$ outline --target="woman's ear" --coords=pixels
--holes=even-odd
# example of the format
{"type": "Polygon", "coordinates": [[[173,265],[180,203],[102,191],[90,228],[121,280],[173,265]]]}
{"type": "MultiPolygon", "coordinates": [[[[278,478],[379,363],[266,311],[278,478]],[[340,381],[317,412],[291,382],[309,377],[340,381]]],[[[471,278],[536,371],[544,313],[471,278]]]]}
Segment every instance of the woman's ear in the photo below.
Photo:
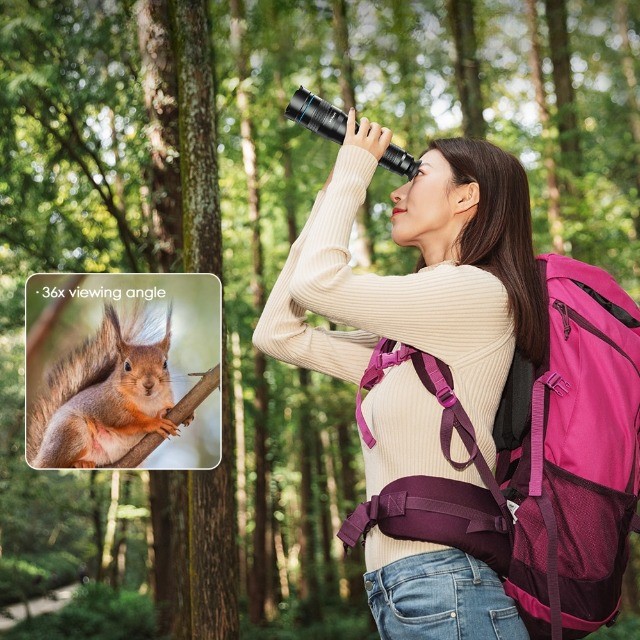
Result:
{"type": "Polygon", "coordinates": [[[467,213],[471,211],[469,210],[478,206],[480,195],[479,186],[477,182],[472,182],[470,183],[461,185],[456,188],[455,194],[454,213],[467,213]]]}

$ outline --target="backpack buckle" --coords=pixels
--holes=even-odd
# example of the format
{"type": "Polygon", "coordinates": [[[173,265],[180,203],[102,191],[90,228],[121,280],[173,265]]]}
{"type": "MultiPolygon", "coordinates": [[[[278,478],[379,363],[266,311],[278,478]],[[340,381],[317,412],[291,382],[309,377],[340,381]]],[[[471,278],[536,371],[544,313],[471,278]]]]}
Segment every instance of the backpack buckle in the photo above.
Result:
{"type": "Polygon", "coordinates": [[[545,384],[555,393],[560,397],[562,397],[567,394],[568,394],[571,388],[571,384],[567,381],[559,374],[556,372],[552,372],[549,376],[545,384]]]}
{"type": "Polygon", "coordinates": [[[436,397],[439,403],[445,408],[449,408],[456,404],[458,400],[455,394],[452,389],[448,386],[436,391],[436,397]]]}

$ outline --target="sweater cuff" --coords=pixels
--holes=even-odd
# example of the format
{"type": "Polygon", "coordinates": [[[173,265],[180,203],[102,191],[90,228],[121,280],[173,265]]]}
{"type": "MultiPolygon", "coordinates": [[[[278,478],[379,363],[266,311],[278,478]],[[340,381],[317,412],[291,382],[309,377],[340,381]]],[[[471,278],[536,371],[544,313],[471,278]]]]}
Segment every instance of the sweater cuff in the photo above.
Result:
{"type": "Polygon", "coordinates": [[[376,158],[367,150],[351,144],[347,144],[342,146],[338,154],[334,171],[334,178],[340,179],[358,178],[367,188],[378,165],[376,158]]]}

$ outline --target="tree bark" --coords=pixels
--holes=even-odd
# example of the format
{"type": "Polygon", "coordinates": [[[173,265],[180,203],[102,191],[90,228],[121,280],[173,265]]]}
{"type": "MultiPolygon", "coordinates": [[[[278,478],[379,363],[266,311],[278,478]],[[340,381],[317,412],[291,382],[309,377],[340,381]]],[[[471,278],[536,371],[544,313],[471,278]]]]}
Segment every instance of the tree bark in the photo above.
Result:
{"type": "Polygon", "coordinates": [[[543,155],[546,172],[548,203],[547,215],[553,248],[557,254],[564,255],[563,223],[560,208],[560,193],[558,183],[557,170],[553,150],[550,128],[550,119],[542,69],[542,58],[540,42],[538,31],[538,18],[536,4],[536,0],[526,0],[525,6],[531,43],[529,58],[539,115],[543,131],[544,148],[543,155]]]}
{"type": "MultiPolygon", "coordinates": [[[[112,585],[116,588],[120,588],[124,582],[124,578],[126,569],[126,559],[127,543],[128,519],[122,518],[118,522],[117,540],[115,546],[114,558],[112,576],[112,585]]],[[[129,504],[131,495],[131,485],[132,479],[130,474],[126,474],[124,478],[122,496],[124,504],[129,504]]]]}
{"type": "MultiPolygon", "coordinates": [[[[564,171],[578,176],[582,174],[580,155],[580,135],[577,116],[577,106],[572,81],[572,76],[570,60],[571,54],[567,24],[567,17],[566,0],[545,0],[546,14],[546,21],[548,26],[550,54],[553,65],[553,79],[555,88],[557,113],[556,117],[558,129],[561,155],[561,166],[564,171]]],[[[571,180],[566,180],[566,187],[571,189],[571,180]]]]}
{"type": "MultiPolygon", "coordinates": [[[[217,141],[213,57],[208,9],[210,5],[204,0],[179,1],[170,0],[171,24],[178,75],[178,106],[180,126],[180,167],[182,179],[184,261],[185,271],[215,274],[222,278],[221,214],[218,185],[217,141]]],[[[184,574],[189,591],[178,590],[189,597],[189,638],[231,640],[239,637],[239,624],[237,594],[237,559],[234,492],[233,483],[234,437],[229,408],[228,376],[225,343],[223,339],[221,381],[223,414],[222,423],[222,447],[226,453],[215,471],[189,472],[188,492],[185,477],[179,485],[184,490],[189,519],[185,523],[184,537],[176,532],[187,569],[184,574]]],[[[223,335],[226,330],[223,318],[223,335]]]]}
{"type": "Polygon", "coordinates": [[[320,547],[322,554],[322,561],[323,589],[325,594],[332,594],[337,591],[335,566],[332,555],[332,537],[331,508],[328,487],[327,468],[324,462],[324,453],[321,441],[316,436],[315,441],[315,465],[316,483],[318,487],[318,497],[316,504],[320,522],[320,547]]]}
{"type": "Polygon", "coordinates": [[[169,471],[168,494],[170,501],[169,524],[171,533],[170,540],[171,547],[170,552],[171,564],[168,579],[174,582],[174,592],[175,600],[168,605],[172,610],[170,635],[173,640],[192,640],[202,636],[196,636],[192,624],[192,616],[194,605],[192,594],[193,568],[190,562],[190,549],[193,543],[191,536],[190,525],[192,513],[191,508],[189,486],[189,472],[183,471],[169,471]]]}
{"type": "MultiPolygon", "coordinates": [[[[337,558],[341,558],[343,549],[342,544],[337,536],[341,523],[336,471],[335,466],[333,449],[330,436],[328,431],[323,429],[320,434],[322,449],[325,458],[326,482],[330,516],[331,522],[333,557],[337,558]]],[[[344,577],[342,572],[343,567],[342,563],[339,564],[340,574],[340,578],[344,577]]]]}
{"type": "Polygon", "coordinates": [[[158,631],[161,636],[167,635],[172,631],[175,608],[173,604],[177,601],[176,584],[173,578],[174,573],[173,558],[172,552],[173,548],[172,540],[173,534],[171,512],[176,505],[170,490],[171,471],[155,471],[149,474],[149,497],[152,527],[153,531],[153,572],[154,600],[158,616],[158,631]]]}
{"type": "Polygon", "coordinates": [[[108,510],[107,519],[104,542],[102,550],[101,569],[101,574],[104,578],[109,575],[109,571],[113,560],[113,554],[117,522],[117,513],[119,504],[120,482],[120,471],[112,471],[111,494],[110,505],[108,510]]]}
{"type": "Polygon", "coordinates": [[[455,70],[456,82],[463,115],[463,128],[464,136],[474,138],[486,138],[486,123],[483,117],[484,104],[481,87],[480,67],[477,55],[477,41],[474,17],[474,0],[448,0],[448,12],[456,51],[455,70]]]}
{"type": "Polygon", "coordinates": [[[179,152],[178,86],[175,60],[171,44],[171,28],[169,22],[168,0],[139,0],[137,6],[138,39],[142,62],[141,72],[145,103],[149,121],[147,131],[150,147],[151,163],[147,170],[148,176],[151,221],[158,250],[159,262],[163,271],[168,272],[179,268],[183,243],[181,182],[179,152]]]}
{"type": "MultiPolygon", "coordinates": [[[[240,118],[240,126],[243,161],[246,174],[250,224],[252,229],[252,249],[253,271],[252,284],[254,309],[258,315],[263,309],[265,302],[263,255],[260,233],[260,208],[259,179],[256,150],[247,87],[250,75],[247,65],[248,56],[245,9],[242,0],[231,0],[231,46],[239,81],[236,97],[240,118]]],[[[255,525],[253,539],[253,558],[251,570],[249,616],[252,624],[263,624],[265,620],[265,605],[267,597],[267,492],[269,471],[267,457],[268,391],[265,375],[266,369],[266,356],[254,347],[254,372],[256,384],[254,404],[255,408],[254,443],[256,481],[254,491],[255,525]]]]}
{"type": "MultiPolygon", "coordinates": [[[[346,111],[356,107],[354,74],[350,51],[349,34],[348,6],[346,0],[332,0],[333,16],[333,27],[334,43],[338,69],[340,70],[339,81],[343,104],[346,111]]],[[[365,268],[369,268],[373,262],[374,250],[372,236],[370,232],[371,226],[370,200],[366,198],[364,203],[358,210],[356,217],[356,238],[353,244],[352,254],[356,263],[365,268]]]]}
{"type": "Polygon", "coordinates": [[[98,494],[97,481],[98,470],[90,470],[90,498],[94,531],[94,540],[96,547],[96,557],[95,578],[96,582],[101,582],[103,577],[102,570],[102,564],[101,560],[103,543],[102,522],[100,508],[100,499],[98,494]]]}
{"type": "MultiPolygon", "coordinates": [[[[634,146],[636,150],[633,154],[634,162],[637,168],[635,175],[636,188],[640,194],[640,150],[640,114],[640,98],[638,98],[638,83],[635,71],[635,61],[629,39],[629,23],[628,6],[626,0],[617,0],[615,13],[618,32],[622,41],[621,51],[622,55],[622,68],[628,90],[627,97],[629,120],[634,146]]],[[[640,216],[635,216],[634,221],[636,237],[640,238],[640,216]]]]}
{"type": "Polygon", "coordinates": [[[248,591],[248,579],[246,545],[247,541],[247,491],[246,468],[245,425],[244,402],[241,364],[242,358],[239,334],[234,331],[231,336],[234,406],[236,446],[236,493],[239,546],[239,585],[241,595],[246,595],[248,591]]]}
{"type": "MultiPolygon", "coordinates": [[[[354,510],[360,501],[356,493],[356,478],[353,468],[352,438],[350,424],[341,419],[337,425],[338,439],[341,463],[341,482],[343,489],[344,502],[343,506],[344,512],[343,517],[354,510]]],[[[361,545],[356,545],[346,557],[344,563],[348,592],[348,601],[356,607],[362,603],[362,568],[364,561],[361,545]]]]}

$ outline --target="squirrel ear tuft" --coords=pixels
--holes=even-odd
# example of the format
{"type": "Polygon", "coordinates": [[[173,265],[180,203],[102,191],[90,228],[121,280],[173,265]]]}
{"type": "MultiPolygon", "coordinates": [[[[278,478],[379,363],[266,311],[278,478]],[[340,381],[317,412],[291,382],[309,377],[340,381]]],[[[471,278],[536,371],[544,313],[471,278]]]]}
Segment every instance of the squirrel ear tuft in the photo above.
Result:
{"type": "Polygon", "coordinates": [[[116,337],[116,345],[119,351],[123,349],[124,343],[122,336],[120,322],[117,314],[112,304],[105,304],[104,311],[105,318],[112,326],[114,330],[116,337]]]}
{"type": "Polygon", "coordinates": [[[170,347],[171,335],[171,322],[173,305],[172,302],[169,305],[167,312],[166,323],[165,335],[163,339],[159,345],[162,350],[166,353],[168,353],[170,347]]]}

